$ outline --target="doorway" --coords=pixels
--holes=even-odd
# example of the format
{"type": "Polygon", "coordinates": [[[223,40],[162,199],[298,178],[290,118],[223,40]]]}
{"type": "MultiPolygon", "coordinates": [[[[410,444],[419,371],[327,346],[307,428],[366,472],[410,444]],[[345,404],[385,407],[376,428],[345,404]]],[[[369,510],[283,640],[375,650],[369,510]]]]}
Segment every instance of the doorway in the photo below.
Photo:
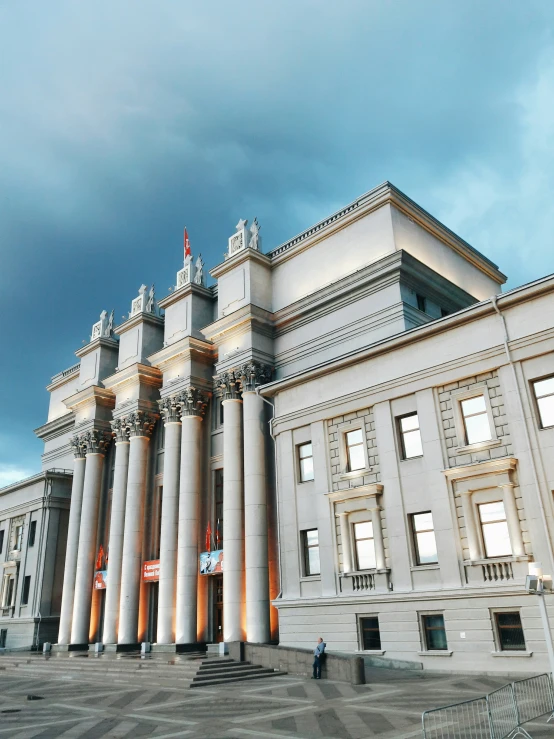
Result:
{"type": "Polygon", "coordinates": [[[148,631],[148,641],[151,643],[157,643],[158,606],[159,594],[159,582],[156,581],[149,584],[150,592],[149,608],[148,631]]]}
{"type": "Polygon", "coordinates": [[[212,576],[213,612],[213,642],[223,642],[224,639],[223,634],[223,575],[212,576]]]}

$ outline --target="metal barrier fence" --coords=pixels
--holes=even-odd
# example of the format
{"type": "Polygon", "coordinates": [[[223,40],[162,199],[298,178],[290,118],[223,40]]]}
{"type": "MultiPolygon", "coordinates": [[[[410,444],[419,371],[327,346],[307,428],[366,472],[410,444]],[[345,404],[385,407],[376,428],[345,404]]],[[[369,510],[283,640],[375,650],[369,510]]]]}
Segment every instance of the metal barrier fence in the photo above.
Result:
{"type": "Polygon", "coordinates": [[[422,714],[423,733],[424,739],[512,739],[518,736],[533,739],[522,725],[550,713],[549,722],[554,719],[554,688],[551,675],[544,674],[514,682],[482,697],[427,711],[422,714]]]}

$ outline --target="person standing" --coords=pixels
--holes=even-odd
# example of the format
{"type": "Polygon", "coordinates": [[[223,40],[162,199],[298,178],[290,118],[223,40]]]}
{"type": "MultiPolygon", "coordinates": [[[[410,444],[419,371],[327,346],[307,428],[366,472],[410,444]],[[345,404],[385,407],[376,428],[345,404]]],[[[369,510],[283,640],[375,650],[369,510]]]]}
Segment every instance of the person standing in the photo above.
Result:
{"type": "Polygon", "coordinates": [[[320,638],[319,636],[317,644],[314,650],[313,674],[312,679],[321,679],[321,666],[326,645],[321,636],[320,638]]]}

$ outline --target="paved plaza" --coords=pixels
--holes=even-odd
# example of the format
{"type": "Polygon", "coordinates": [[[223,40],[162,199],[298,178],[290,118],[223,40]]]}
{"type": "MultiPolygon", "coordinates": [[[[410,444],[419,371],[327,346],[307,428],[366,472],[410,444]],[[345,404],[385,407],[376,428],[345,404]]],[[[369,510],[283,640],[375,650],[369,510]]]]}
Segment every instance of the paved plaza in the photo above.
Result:
{"type": "MultiPolygon", "coordinates": [[[[154,668],[152,663],[127,663],[125,671],[111,669],[116,662],[104,662],[105,669],[97,669],[87,660],[54,660],[50,664],[40,656],[0,657],[0,739],[48,739],[155,738],[184,737],[210,739],[243,739],[250,737],[309,739],[359,739],[373,737],[384,739],[404,739],[421,736],[421,711],[473,697],[495,689],[508,680],[501,677],[438,676],[383,670],[370,671],[368,685],[355,686],[328,680],[316,681],[287,675],[191,690],[181,674],[177,660],[160,660],[154,668]]],[[[545,739],[554,735],[554,729],[543,720],[526,726],[534,739],[545,739]]]]}

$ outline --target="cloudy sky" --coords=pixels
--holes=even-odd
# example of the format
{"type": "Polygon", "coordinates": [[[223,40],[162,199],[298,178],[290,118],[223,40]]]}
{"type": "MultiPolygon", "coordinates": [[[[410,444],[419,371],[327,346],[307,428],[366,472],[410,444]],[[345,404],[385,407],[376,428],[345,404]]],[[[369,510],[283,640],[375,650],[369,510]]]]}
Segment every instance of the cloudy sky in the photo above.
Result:
{"type": "Polygon", "coordinates": [[[103,307],[122,316],[141,283],[155,283],[159,297],[166,294],[182,259],[182,228],[187,224],[194,253],[202,252],[209,268],[220,261],[237,219],[258,217],[267,251],[387,178],[502,267],[512,287],[553,271],[554,195],[554,2],[536,0],[298,0],[148,1],[0,0],[0,486],[40,470],[41,444],[31,431],[46,421],[48,398],[44,388],[52,375],[76,362],[75,355],[103,307]]]}

